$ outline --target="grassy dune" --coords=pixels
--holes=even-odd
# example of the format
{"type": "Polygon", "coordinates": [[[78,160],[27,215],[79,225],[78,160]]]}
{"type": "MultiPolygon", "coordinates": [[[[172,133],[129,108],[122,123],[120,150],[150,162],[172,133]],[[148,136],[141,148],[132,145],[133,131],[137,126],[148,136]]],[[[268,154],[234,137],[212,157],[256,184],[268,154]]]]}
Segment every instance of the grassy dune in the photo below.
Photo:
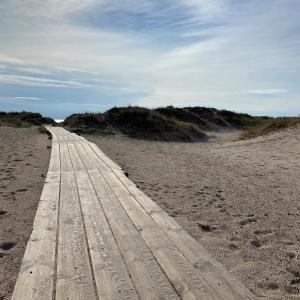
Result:
{"type": "Polygon", "coordinates": [[[213,108],[197,107],[193,107],[177,108],[170,106],[153,109],[149,109],[141,107],[115,107],[103,113],[97,113],[75,114],[68,117],[64,122],[64,126],[75,132],[82,133],[91,133],[108,134],[121,133],[136,138],[155,140],[176,141],[206,141],[208,138],[204,131],[231,129],[239,129],[243,130],[255,126],[267,118],[254,117],[247,114],[242,114],[224,110],[218,110],[213,108]]]}
{"type": "Polygon", "coordinates": [[[23,111],[24,112],[0,112],[0,126],[23,127],[35,126],[39,126],[43,124],[55,124],[55,120],[45,117],[38,113],[27,112],[23,111]]]}
{"type": "Polygon", "coordinates": [[[248,130],[247,130],[240,135],[240,139],[250,139],[269,134],[275,132],[290,128],[297,127],[295,126],[300,125],[300,117],[282,117],[278,118],[270,118],[266,119],[262,122],[258,122],[258,123],[254,125],[249,127],[248,130]]]}
{"type": "Polygon", "coordinates": [[[205,140],[207,139],[207,135],[201,131],[199,127],[194,124],[182,121],[178,119],[165,116],[154,110],[138,107],[125,107],[121,108],[114,108],[104,113],[82,114],[72,115],[65,120],[64,125],[76,132],[81,133],[94,133],[109,134],[122,133],[134,138],[171,141],[192,141],[205,140]]]}

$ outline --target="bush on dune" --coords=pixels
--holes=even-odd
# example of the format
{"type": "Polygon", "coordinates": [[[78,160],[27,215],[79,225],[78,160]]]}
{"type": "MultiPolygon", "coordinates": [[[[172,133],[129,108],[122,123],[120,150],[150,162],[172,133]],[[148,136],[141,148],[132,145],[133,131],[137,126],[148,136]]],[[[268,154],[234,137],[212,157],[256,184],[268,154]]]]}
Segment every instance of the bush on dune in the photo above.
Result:
{"type": "Polygon", "coordinates": [[[299,118],[282,118],[260,117],[224,110],[218,110],[214,108],[196,107],[192,107],[176,108],[171,106],[152,109],[134,106],[127,107],[115,107],[103,113],[96,113],[76,114],[69,117],[64,121],[64,125],[75,132],[82,133],[103,133],[107,134],[122,133],[134,138],[171,141],[192,141],[207,140],[208,136],[203,131],[212,131],[236,129],[244,131],[241,138],[245,139],[265,134],[292,126],[298,122],[299,118]]]}
{"type": "Polygon", "coordinates": [[[140,107],[129,107],[113,108],[104,113],[92,113],[72,115],[65,120],[64,125],[76,132],[85,133],[114,133],[119,132],[135,138],[155,140],[176,141],[187,141],[206,140],[208,136],[193,124],[184,122],[171,118],[165,116],[154,110],[140,107]]]}
{"type": "Polygon", "coordinates": [[[45,124],[50,124],[54,125],[55,121],[51,118],[43,117],[40,113],[36,113],[28,112],[22,111],[24,112],[0,112],[0,125],[5,125],[7,126],[20,127],[39,126],[45,124]]]}
{"type": "Polygon", "coordinates": [[[161,139],[166,140],[176,140],[191,141],[201,139],[206,139],[206,135],[200,131],[201,130],[192,124],[179,121],[165,116],[154,110],[138,107],[124,107],[122,108],[113,108],[105,113],[106,120],[122,132],[132,137],[139,138],[161,139]]]}

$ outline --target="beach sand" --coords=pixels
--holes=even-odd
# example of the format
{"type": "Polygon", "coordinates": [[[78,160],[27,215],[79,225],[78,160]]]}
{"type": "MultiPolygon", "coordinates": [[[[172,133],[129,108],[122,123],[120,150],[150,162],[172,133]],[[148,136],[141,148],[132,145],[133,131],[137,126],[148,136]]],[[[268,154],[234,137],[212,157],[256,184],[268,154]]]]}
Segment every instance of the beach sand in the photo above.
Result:
{"type": "Polygon", "coordinates": [[[31,234],[33,222],[39,200],[44,183],[46,173],[48,168],[50,153],[51,149],[47,149],[47,146],[51,144],[46,134],[39,133],[38,128],[15,128],[0,126],[0,300],[6,300],[10,299],[13,290],[27,242],[31,234]]]}
{"type": "Polygon", "coordinates": [[[155,142],[130,139],[123,136],[108,136],[104,137],[86,136],[90,141],[95,142],[107,155],[121,166],[138,186],[173,217],[217,259],[235,276],[257,295],[270,299],[300,299],[300,131],[300,127],[247,141],[234,141],[238,133],[216,134],[210,143],[177,143],[155,142]]]}
{"type": "MultiPolygon", "coordinates": [[[[177,143],[155,142],[130,139],[120,135],[100,137],[86,136],[90,140],[96,142],[102,150],[129,173],[129,178],[173,217],[233,274],[257,295],[269,299],[300,299],[300,202],[300,127],[248,141],[233,141],[239,133],[229,133],[215,134],[210,143],[177,143]]],[[[49,162],[50,150],[46,148],[51,144],[46,135],[40,134],[36,128],[28,129],[20,129],[0,127],[0,243],[4,245],[0,251],[0,299],[10,299],[28,239],[32,229],[32,224],[42,189],[49,162]]]]}

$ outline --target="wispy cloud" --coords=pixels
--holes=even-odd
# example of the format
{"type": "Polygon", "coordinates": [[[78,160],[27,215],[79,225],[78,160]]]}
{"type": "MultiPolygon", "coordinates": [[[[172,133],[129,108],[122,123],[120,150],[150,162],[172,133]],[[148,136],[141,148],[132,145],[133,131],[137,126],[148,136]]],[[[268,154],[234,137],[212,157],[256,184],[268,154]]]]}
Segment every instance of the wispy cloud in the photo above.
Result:
{"type": "Polygon", "coordinates": [[[0,63],[8,64],[21,65],[26,64],[26,62],[18,58],[14,57],[1,53],[0,54],[0,63]]]}
{"type": "Polygon", "coordinates": [[[70,102],[60,102],[59,105],[63,106],[67,105],[69,106],[86,107],[86,108],[91,107],[96,107],[103,108],[111,106],[111,104],[104,104],[90,103],[86,103],[70,102]]]}
{"type": "Polygon", "coordinates": [[[259,90],[253,90],[245,91],[249,94],[256,95],[260,95],[264,96],[265,95],[267,96],[280,95],[284,94],[288,92],[288,90],[284,89],[263,89],[259,90]]]}
{"type": "Polygon", "coordinates": [[[22,96],[24,97],[18,96],[13,97],[11,96],[0,96],[0,100],[15,100],[30,101],[40,101],[44,99],[37,97],[30,97],[22,96]]]}
{"type": "Polygon", "coordinates": [[[83,11],[88,10],[96,6],[98,0],[87,0],[83,1],[79,0],[46,0],[42,1],[36,0],[30,0],[26,1],[20,0],[11,0],[10,5],[15,9],[14,13],[23,16],[35,17],[39,16],[48,18],[59,17],[67,15],[77,14],[83,11]]]}
{"type": "Polygon", "coordinates": [[[76,81],[70,80],[55,80],[43,78],[26,76],[6,75],[1,75],[0,73],[0,83],[10,84],[17,85],[33,86],[48,87],[58,87],[62,88],[66,87],[71,88],[77,88],[90,87],[90,85],[76,81]]]}
{"type": "Polygon", "coordinates": [[[52,75],[52,73],[50,72],[35,68],[25,67],[14,67],[13,69],[16,71],[23,73],[33,74],[40,75],[52,75]]]}
{"type": "Polygon", "coordinates": [[[113,106],[116,103],[137,103],[155,106],[171,104],[178,105],[208,105],[239,110],[256,111],[271,111],[270,101],[280,109],[285,105],[290,110],[300,107],[300,90],[297,79],[300,75],[300,20],[298,14],[300,4],[299,0],[240,1],[218,0],[88,0],[84,1],[78,0],[3,0],[0,5],[0,64],[7,66],[0,71],[0,87],[13,84],[14,88],[31,87],[32,93],[37,88],[51,88],[49,95],[49,108],[55,88],[68,90],[69,95],[79,106],[88,100],[104,99],[113,106]],[[75,87],[85,87],[85,89],[69,91],[75,87]]]}

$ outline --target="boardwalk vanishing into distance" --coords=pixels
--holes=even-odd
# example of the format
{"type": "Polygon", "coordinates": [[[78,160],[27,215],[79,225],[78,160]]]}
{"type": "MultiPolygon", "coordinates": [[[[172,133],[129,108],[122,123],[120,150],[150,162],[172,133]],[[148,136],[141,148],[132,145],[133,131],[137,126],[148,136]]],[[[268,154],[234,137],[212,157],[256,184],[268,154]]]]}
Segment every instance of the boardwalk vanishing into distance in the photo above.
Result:
{"type": "Polygon", "coordinates": [[[33,227],[33,231],[28,243],[12,298],[14,300],[80,300],[94,300],[98,299],[129,300],[214,299],[256,299],[253,294],[226,270],[196,241],[162,209],[136,187],[123,173],[120,167],[106,156],[96,145],[75,134],[71,133],[60,127],[46,127],[52,134],[52,150],[49,168],[33,227]]]}

